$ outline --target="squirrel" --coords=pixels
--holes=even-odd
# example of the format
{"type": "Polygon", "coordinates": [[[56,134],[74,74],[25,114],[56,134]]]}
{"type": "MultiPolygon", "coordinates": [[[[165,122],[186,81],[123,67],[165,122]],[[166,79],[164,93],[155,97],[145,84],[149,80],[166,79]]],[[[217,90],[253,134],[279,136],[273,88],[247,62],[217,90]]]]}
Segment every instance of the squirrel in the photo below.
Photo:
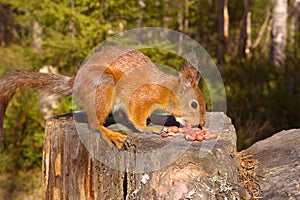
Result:
{"type": "Polygon", "coordinates": [[[147,119],[154,110],[161,109],[175,117],[176,121],[183,125],[187,122],[194,126],[203,125],[206,109],[204,97],[198,86],[200,78],[200,73],[190,63],[186,61],[179,72],[179,77],[165,73],[158,69],[154,63],[148,57],[138,50],[132,48],[117,46],[119,47],[107,47],[92,54],[87,61],[83,64],[74,78],[56,74],[36,72],[34,71],[20,71],[4,76],[0,80],[0,137],[2,137],[4,115],[9,102],[15,93],[23,88],[31,88],[45,91],[50,94],[56,93],[66,95],[74,95],[82,104],[87,116],[88,123],[91,129],[99,131],[110,146],[114,143],[118,148],[122,148],[123,144],[127,139],[127,136],[104,127],[105,121],[109,114],[116,111],[122,110],[136,129],[142,132],[159,132],[156,127],[147,126],[147,119]]]}

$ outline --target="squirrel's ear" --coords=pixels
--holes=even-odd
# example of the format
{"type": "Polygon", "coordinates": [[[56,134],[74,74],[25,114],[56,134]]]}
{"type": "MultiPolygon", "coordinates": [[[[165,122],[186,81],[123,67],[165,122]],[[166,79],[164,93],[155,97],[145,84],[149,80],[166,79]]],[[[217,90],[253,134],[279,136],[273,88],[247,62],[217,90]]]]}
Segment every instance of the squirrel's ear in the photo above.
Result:
{"type": "Polygon", "coordinates": [[[182,84],[186,85],[187,86],[192,86],[193,84],[197,85],[201,77],[201,76],[198,70],[187,61],[185,61],[185,62],[181,69],[179,73],[179,78],[182,84]]]}

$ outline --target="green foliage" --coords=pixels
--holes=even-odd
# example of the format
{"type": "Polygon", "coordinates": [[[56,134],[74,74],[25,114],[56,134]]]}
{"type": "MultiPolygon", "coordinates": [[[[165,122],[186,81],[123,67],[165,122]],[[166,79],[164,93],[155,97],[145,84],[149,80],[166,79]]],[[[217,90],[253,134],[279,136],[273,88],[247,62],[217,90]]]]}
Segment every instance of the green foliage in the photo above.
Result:
{"type": "MultiPolygon", "coordinates": [[[[154,63],[158,64],[163,65],[174,68],[174,69],[179,70],[180,68],[183,64],[184,60],[180,57],[179,56],[168,51],[161,50],[155,49],[140,49],[143,53],[149,57],[154,63]]],[[[172,73],[171,70],[170,72],[172,73]]]]}
{"type": "Polygon", "coordinates": [[[251,60],[239,59],[234,61],[227,67],[224,75],[228,102],[228,110],[238,131],[238,148],[243,149],[249,146],[256,141],[267,137],[280,130],[299,126],[300,120],[297,116],[300,111],[300,109],[297,103],[300,98],[300,67],[295,63],[296,59],[300,62],[300,58],[294,58],[291,60],[287,60],[287,65],[283,68],[274,68],[269,61],[268,58],[259,58],[261,59],[252,58],[251,60]]]}
{"type": "MultiPolygon", "coordinates": [[[[41,162],[42,156],[44,124],[39,114],[36,93],[27,91],[19,92],[11,103],[8,109],[4,126],[5,147],[5,151],[0,154],[0,184],[2,188],[13,193],[17,189],[27,191],[31,191],[41,186],[40,177],[41,162]]],[[[14,193],[9,195],[13,197],[14,193]]],[[[0,190],[0,196],[2,195],[0,190]]]]}
{"type": "Polygon", "coordinates": [[[10,154],[14,160],[12,162],[16,165],[12,168],[11,166],[8,170],[15,170],[14,167],[17,169],[21,167],[26,169],[27,167],[30,168],[37,166],[41,166],[40,160],[42,155],[41,154],[43,143],[43,125],[44,123],[40,116],[37,101],[37,96],[35,92],[31,91],[23,91],[18,93],[11,103],[7,110],[6,119],[4,125],[5,138],[6,153],[10,154]],[[23,101],[26,99],[26,102],[23,101]]]}
{"type": "Polygon", "coordinates": [[[32,40],[32,35],[34,31],[33,26],[33,22],[37,22],[42,30],[42,34],[40,36],[42,40],[43,53],[39,54],[38,61],[44,65],[56,65],[61,71],[70,72],[70,70],[63,70],[67,66],[78,67],[87,54],[101,41],[104,39],[105,31],[108,27],[108,25],[102,25],[98,23],[98,4],[90,1],[77,1],[73,8],[70,5],[70,1],[57,1],[59,2],[48,0],[32,0],[26,3],[18,0],[8,1],[4,0],[4,2],[12,6],[12,8],[19,10],[17,11],[15,18],[16,23],[22,27],[21,31],[17,32],[16,38],[22,39],[23,43],[22,44],[26,46],[31,46],[32,40]],[[21,38],[25,35],[25,39],[21,38]]]}
{"type": "Polygon", "coordinates": [[[16,70],[33,69],[33,64],[32,59],[33,61],[35,56],[34,56],[32,51],[30,48],[26,48],[19,46],[15,45],[11,45],[10,48],[0,48],[0,56],[1,60],[0,65],[0,74],[1,74],[8,71],[16,70]]]}

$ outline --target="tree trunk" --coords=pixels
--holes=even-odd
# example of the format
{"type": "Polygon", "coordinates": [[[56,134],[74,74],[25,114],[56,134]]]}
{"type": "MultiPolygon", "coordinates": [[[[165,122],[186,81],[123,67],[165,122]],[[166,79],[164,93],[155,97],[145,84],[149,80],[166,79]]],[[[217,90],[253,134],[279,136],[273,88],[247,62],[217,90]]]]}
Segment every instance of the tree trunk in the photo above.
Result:
{"type": "Polygon", "coordinates": [[[8,46],[13,37],[13,16],[10,7],[0,2],[0,11],[1,15],[0,22],[0,45],[1,47],[5,47],[8,46]]]}
{"type": "Polygon", "coordinates": [[[249,57],[248,55],[250,54],[251,38],[251,11],[250,13],[251,0],[244,0],[244,11],[243,18],[241,22],[240,40],[239,43],[239,56],[245,57],[249,57]]]}
{"type": "MultiPolygon", "coordinates": [[[[178,30],[182,33],[184,32],[184,18],[181,10],[179,8],[177,15],[178,26],[178,30]]],[[[178,47],[178,53],[181,54],[183,53],[183,48],[182,50],[183,44],[183,34],[179,34],[178,43],[179,44],[178,47]]],[[[181,7],[183,6],[181,1],[179,5],[181,7]]]]}
{"type": "Polygon", "coordinates": [[[252,49],[253,49],[257,48],[260,43],[262,39],[265,34],[265,32],[267,32],[268,35],[270,33],[267,31],[265,31],[269,28],[268,27],[271,15],[270,9],[267,6],[266,10],[266,14],[265,19],[259,32],[257,38],[256,37],[254,44],[253,42],[252,49]]]}
{"type": "Polygon", "coordinates": [[[187,33],[189,32],[189,12],[190,12],[189,10],[190,2],[189,0],[185,0],[184,3],[185,4],[184,7],[185,8],[184,11],[185,15],[184,13],[184,32],[187,33]]]}
{"type": "Polygon", "coordinates": [[[285,64],[286,52],[287,29],[287,0],[275,0],[275,3],[272,16],[273,21],[271,35],[272,36],[271,49],[270,55],[273,65],[278,66],[284,66],[285,64]]]}
{"type": "MultiPolygon", "coordinates": [[[[145,4],[143,0],[140,0],[138,1],[139,11],[137,23],[137,27],[140,28],[136,31],[138,31],[137,40],[142,42],[143,40],[143,35],[145,34],[143,29],[141,28],[143,28],[144,20],[144,10],[147,5],[145,4]]],[[[124,26],[121,22],[119,25],[119,30],[120,32],[124,31],[124,26]]]]}
{"type": "Polygon", "coordinates": [[[217,54],[218,64],[219,71],[222,72],[224,69],[224,60],[225,48],[224,31],[224,16],[225,0],[219,0],[219,4],[218,19],[218,50],[217,54]]]}
{"type": "Polygon", "coordinates": [[[104,16],[105,2],[105,0],[100,0],[98,1],[99,3],[99,13],[98,24],[101,25],[105,23],[104,16]]]}
{"type": "Polygon", "coordinates": [[[297,46],[296,39],[296,34],[299,30],[298,26],[299,20],[299,12],[300,0],[294,0],[291,11],[291,15],[290,30],[290,44],[295,48],[292,48],[295,52],[296,48],[296,44],[297,46]]]}
{"type": "MultiPolygon", "coordinates": [[[[178,30],[183,33],[188,34],[189,24],[189,18],[188,20],[189,12],[189,0],[184,0],[184,2],[182,2],[180,1],[179,7],[184,7],[184,16],[179,8],[178,14],[177,12],[178,24],[178,30]]],[[[183,49],[183,34],[179,34],[178,43],[179,43],[178,48],[178,53],[181,54],[182,54],[184,50],[183,49]]]]}
{"type": "Polygon", "coordinates": [[[227,48],[229,41],[229,20],[228,5],[228,0],[225,0],[224,5],[224,41],[227,48]]]}
{"type": "Polygon", "coordinates": [[[42,36],[42,28],[38,22],[37,21],[33,21],[33,51],[37,53],[40,53],[42,50],[42,39],[41,34],[42,36]]]}
{"type": "Polygon", "coordinates": [[[251,12],[248,12],[247,15],[247,20],[246,18],[247,23],[245,24],[247,24],[246,29],[246,35],[247,35],[245,50],[246,57],[249,58],[251,57],[251,51],[252,41],[251,37],[252,39],[251,34],[251,14],[252,16],[251,12]]]}
{"type": "MultiPolygon", "coordinates": [[[[235,130],[230,120],[222,113],[207,113],[206,124],[210,129],[220,133],[218,140],[195,142],[186,141],[182,136],[163,138],[158,135],[150,135],[125,131],[129,136],[128,142],[123,150],[107,147],[97,132],[90,131],[84,117],[79,115],[75,116],[76,121],[71,117],[65,116],[57,119],[53,118],[47,121],[43,157],[43,199],[162,199],[234,199],[247,198],[247,192],[237,184],[237,170],[236,139],[235,130]]],[[[119,129],[121,125],[109,125],[109,129],[119,129]]],[[[162,119],[152,118],[152,123],[156,123],[162,119]]]]}
{"type": "MultiPolygon", "coordinates": [[[[71,39],[74,46],[75,40],[75,34],[76,32],[74,19],[73,18],[75,17],[72,17],[70,21],[69,30],[70,28],[71,35],[71,39]]],[[[75,15],[75,0],[70,0],[72,12],[73,15],[75,15]]],[[[75,49],[72,50],[75,51],[75,49]]]]}

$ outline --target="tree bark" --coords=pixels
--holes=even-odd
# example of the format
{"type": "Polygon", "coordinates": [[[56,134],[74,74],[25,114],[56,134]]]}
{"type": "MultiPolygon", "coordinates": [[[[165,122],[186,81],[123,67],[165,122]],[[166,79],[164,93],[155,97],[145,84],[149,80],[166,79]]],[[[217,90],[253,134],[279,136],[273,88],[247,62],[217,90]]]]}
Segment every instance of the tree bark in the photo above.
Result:
{"type": "MultiPolygon", "coordinates": [[[[237,184],[237,170],[236,139],[235,130],[230,120],[222,113],[207,113],[206,125],[220,134],[219,139],[199,142],[193,142],[187,141],[181,136],[170,138],[163,138],[158,135],[146,135],[141,133],[127,132],[129,140],[124,149],[108,148],[100,138],[99,133],[89,131],[83,117],[75,117],[76,121],[71,117],[52,118],[47,121],[43,157],[43,199],[172,199],[222,199],[247,198],[247,192],[237,184]]],[[[112,130],[121,127],[115,124],[108,127],[112,130]]],[[[153,124],[162,119],[152,119],[153,124]]]]}
{"type": "Polygon", "coordinates": [[[273,21],[271,35],[272,38],[270,55],[271,59],[272,62],[274,66],[284,66],[285,64],[286,52],[287,29],[287,0],[275,0],[275,3],[272,16],[273,21]]]}

